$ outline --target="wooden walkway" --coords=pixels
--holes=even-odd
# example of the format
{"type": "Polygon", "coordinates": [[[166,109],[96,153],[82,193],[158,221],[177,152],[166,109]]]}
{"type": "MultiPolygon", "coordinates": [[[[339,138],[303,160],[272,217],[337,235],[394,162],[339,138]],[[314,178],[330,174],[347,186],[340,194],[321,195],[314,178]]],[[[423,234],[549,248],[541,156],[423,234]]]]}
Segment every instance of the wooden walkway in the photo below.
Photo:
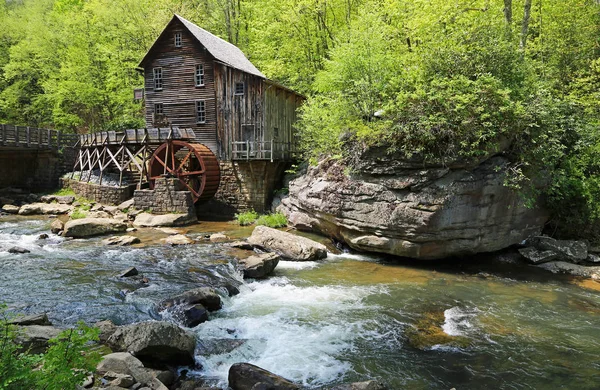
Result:
{"type": "Polygon", "coordinates": [[[7,149],[21,148],[36,149],[51,149],[58,150],[63,147],[73,147],[77,142],[78,137],[73,134],[65,134],[59,131],[48,129],[43,129],[26,126],[17,126],[4,124],[0,124],[0,148],[7,149]]]}

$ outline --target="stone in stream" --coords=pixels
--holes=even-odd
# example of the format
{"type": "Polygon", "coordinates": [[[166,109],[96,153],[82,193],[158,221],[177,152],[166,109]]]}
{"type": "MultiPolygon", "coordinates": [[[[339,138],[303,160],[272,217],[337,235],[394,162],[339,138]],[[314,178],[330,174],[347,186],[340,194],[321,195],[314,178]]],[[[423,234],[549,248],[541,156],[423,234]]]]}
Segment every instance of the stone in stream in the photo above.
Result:
{"type": "Polygon", "coordinates": [[[116,352],[104,356],[96,368],[96,372],[101,375],[113,375],[117,374],[124,375],[128,375],[132,377],[143,386],[148,386],[154,390],[158,389],[165,390],[168,388],[157,378],[156,370],[149,369],[144,367],[143,363],[129,352],[116,352]]]}
{"type": "Polygon", "coordinates": [[[163,239],[162,241],[169,245],[175,246],[180,245],[186,245],[193,244],[194,240],[182,234],[176,234],[163,239]]]}
{"type": "Polygon", "coordinates": [[[63,231],[64,227],[64,223],[59,219],[55,219],[52,223],[51,222],[50,229],[53,234],[57,234],[62,231],[63,231]]]}
{"type": "Polygon", "coordinates": [[[387,390],[387,387],[382,383],[375,380],[371,380],[363,382],[358,382],[347,384],[339,385],[328,390],[387,390]]]}
{"type": "Polygon", "coordinates": [[[527,260],[533,264],[540,264],[558,259],[558,254],[553,251],[548,250],[546,251],[541,251],[535,248],[531,247],[521,248],[517,251],[527,260]]]}
{"type": "Polygon", "coordinates": [[[127,246],[139,243],[141,242],[139,238],[134,236],[126,235],[122,236],[115,236],[102,240],[102,244],[112,246],[127,246]]]}
{"type": "Polygon", "coordinates": [[[253,231],[251,236],[247,240],[249,244],[262,249],[279,253],[284,258],[295,261],[309,261],[322,259],[327,257],[327,251],[325,246],[310,239],[264,226],[257,226],[253,231]]]}
{"type": "Polygon", "coordinates": [[[31,251],[27,249],[20,247],[16,247],[12,247],[9,249],[8,248],[8,252],[12,254],[23,254],[30,253],[31,251]]]}
{"type": "Polygon", "coordinates": [[[50,326],[53,324],[49,320],[46,313],[41,313],[39,314],[35,314],[17,317],[8,321],[9,324],[20,326],[35,325],[46,326],[50,326]]]}
{"type": "Polygon", "coordinates": [[[22,346],[22,351],[27,351],[32,354],[37,354],[44,353],[48,348],[49,344],[49,340],[56,337],[61,333],[61,329],[56,328],[52,326],[33,325],[23,326],[18,328],[16,341],[22,346]]]}
{"type": "Polygon", "coordinates": [[[121,278],[125,278],[135,276],[139,274],[138,270],[134,267],[130,267],[124,271],[118,276],[121,278]]]}
{"type": "Polygon", "coordinates": [[[99,339],[100,342],[106,344],[108,340],[114,333],[117,329],[118,328],[112,321],[108,320],[103,320],[105,321],[100,321],[94,324],[94,326],[100,330],[99,339]]]}
{"type": "Polygon", "coordinates": [[[194,215],[186,214],[171,214],[155,215],[148,213],[141,213],[135,217],[133,224],[137,227],[141,227],[182,226],[197,222],[197,218],[195,214],[194,215]]]}
{"type": "Polygon", "coordinates": [[[123,211],[127,210],[133,207],[134,201],[134,199],[132,198],[128,200],[123,202],[117,206],[116,206],[118,210],[123,211]]]}
{"type": "Polygon", "coordinates": [[[247,242],[245,241],[236,241],[228,244],[228,246],[233,248],[247,250],[253,250],[253,246],[247,242]]]}
{"type": "Polygon", "coordinates": [[[215,234],[211,234],[209,238],[210,242],[215,243],[225,242],[226,241],[230,239],[224,234],[222,233],[213,233],[215,234]]]}
{"type": "Polygon", "coordinates": [[[255,278],[257,279],[264,278],[271,274],[279,262],[280,256],[275,253],[264,253],[251,256],[247,258],[239,260],[239,263],[242,267],[244,278],[255,278]]]}
{"type": "Polygon", "coordinates": [[[44,240],[49,238],[49,235],[45,233],[41,234],[40,234],[37,239],[40,240],[44,240]]]}
{"type": "Polygon", "coordinates": [[[128,226],[124,223],[107,218],[84,218],[82,219],[70,220],[65,224],[63,236],[78,238],[99,235],[121,232],[125,231],[128,226]]]}
{"type": "Polygon", "coordinates": [[[172,365],[194,365],[194,351],[196,343],[194,334],[187,332],[174,324],[162,321],[149,321],[140,323],[119,327],[109,339],[107,344],[115,351],[130,351],[139,359],[153,363],[172,365]]]}
{"type": "Polygon", "coordinates": [[[2,211],[7,213],[10,214],[18,214],[20,209],[20,207],[8,204],[6,204],[2,207],[2,211]]]}
{"type": "Polygon", "coordinates": [[[526,240],[526,245],[530,248],[534,248],[543,253],[554,253],[556,259],[563,261],[568,261],[574,263],[578,263],[585,262],[588,256],[588,250],[587,245],[584,241],[566,240],[558,240],[545,236],[537,236],[526,240]]]}
{"type": "Polygon", "coordinates": [[[21,215],[29,215],[52,214],[67,214],[72,210],[72,206],[68,205],[53,203],[49,204],[45,203],[33,203],[24,205],[20,208],[18,214],[21,215]]]}
{"type": "Polygon", "coordinates": [[[231,366],[228,376],[229,386],[232,390],[272,389],[279,390],[297,390],[301,388],[292,382],[282,377],[254,365],[247,363],[236,363],[231,366]]]}
{"type": "Polygon", "coordinates": [[[202,287],[190,290],[178,295],[162,301],[159,305],[159,310],[163,310],[169,307],[178,305],[195,304],[200,304],[210,311],[215,311],[221,309],[222,303],[220,296],[214,289],[207,287],[202,287]]]}

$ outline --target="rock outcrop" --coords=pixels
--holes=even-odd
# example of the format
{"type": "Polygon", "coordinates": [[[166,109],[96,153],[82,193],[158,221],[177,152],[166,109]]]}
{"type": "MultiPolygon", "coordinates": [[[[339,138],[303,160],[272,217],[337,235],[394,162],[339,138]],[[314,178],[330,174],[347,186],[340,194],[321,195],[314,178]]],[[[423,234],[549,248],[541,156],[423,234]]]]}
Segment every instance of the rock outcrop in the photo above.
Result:
{"type": "Polygon", "coordinates": [[[521,242],[528,237],[539,234],[548,217],[544,210],[527,208],[517,193],[504,185],[508,162],[505,157],[495,156],[471,166],[459,161],[428,165],[418,161],[408,161],[388,154],[383,150],[369,150],[362,154],[351,167],[329,159],[314,167],[309,167],[306,173],[289,183],[289,197],[283,199],[278,209],[286,215],[290,224],[300,229],[317,231],[345,243],[355,250],[385,253],[420,259],[434,259],[499,250],[521,242]]]}
{"type": "Polygon", "coordinates": [[[127,224],[108,218],[84,218],[80,219],[70,220],[65,224],[63,236],[68,237],[72,237],[77,238],[101,235],[120,232],[124,232],[127,228],[127,224]]]}
{"type": "Polygon", "coordinates": [[[309,261],[322,259],[327,257],[327,251],[325,246],[310,239],[264,226],[257,226],[253,231],[251,236],[247,240],[249,244],[264,250],[276,252],[284,258],[295,261],[309,261]]]}

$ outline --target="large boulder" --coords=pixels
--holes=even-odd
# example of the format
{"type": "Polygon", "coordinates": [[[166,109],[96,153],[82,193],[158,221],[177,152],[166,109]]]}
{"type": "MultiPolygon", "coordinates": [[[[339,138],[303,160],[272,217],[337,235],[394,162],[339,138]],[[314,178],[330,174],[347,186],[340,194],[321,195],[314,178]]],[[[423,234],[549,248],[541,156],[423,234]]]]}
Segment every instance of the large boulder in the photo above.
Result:
{"type": "Polygon", "coordinates": [[[165,300],[158,305],[158,311],[165,311],[171,318],[175,320],[183,326],[191,328],[209,320],[208,311],[212,311],[219,310],[222,306],[221,298],[214,289],[205,287],[195,289],[165,300]]]}
{"type": "Polygon", "coordinates": [[[41,314],[36,314],[21,316],[15,318],[8,321],[9,324],[21,326],[36,325],[45,326],[49,326],[53,324],[50,322],[46,313],[39,313],[41,314]]]}
{"type": "Polygon", "coordinates": [[[537,236],[531,238],[526,241],[527,248],[521,249],[520,252],[524,257],[535,264],[555,260],[565,261],[575,263],[582,263],[587,261],[588,257],[588,248],[586,243],[582,241],[568,240],[558,240],[545,236],[537,236]]]}
{"type": "Polygon", "coordinates": [[[4,204],[6,205],[3,205],[1,210],[9,214],[18,214],[20,209],[20,207],[18,206],[8,204],[4,204]]]}
{"type": "Polygon", "coordinates": [[[108,345],[115,351],[127,351],[131,352],[142,361],[147,361],[151,363],[174,365],[194,365],[194,351],[196,343],[194,335],[171,323],[159,321],[149,321],[125,326],[118,328],[108,340],[108,345]]]}
{"type": "Polygon", "coordinates": [[[247,363],[236,363],[231,366],[228,376],[229,386],[232,390],[250,390],[254,389],[285,390],[296,390],[301,388],[292,382],[282,377],[254,365],[247,363]]]}
{"type": "Polygon", "coordinates": [[[75,200],[74,196],[67,195],[63,196],[55,195],[45,195],[40,198],[40,201],[46,203],[55,203],[71,205],[75,200]]]}
{"type": "Polygon", "coordinates": [[[18,215],[32,215],[51,214],[55,215],[60,214],[67,214],[72,210],[72,206],[64,204],[52,203],[30,203],[22,206],[19,210],[18,215]]]}
{"type": "Polygon", "coordinates": [[[17,337],[17,341],[21,346],[24,351],[27,351],[32,354],[37,354],[44,353],[49,346],[49,340],[58,336],[61,332],[61,330],[52,326],[32,325],[18,327],[17,337]]]}
{"type": "Polygon", "coordinates": [[[470,165],[459,161],[427,165],[421,161],[408,161],[383,150],[365,151],[349,165],[331,160],[322,161],[318,166],[308,168],[307,173],[290,182],[288,195],[277,209],[286,215],[290,224],[300,229],[317,231],[346,244],[354,250],[385,253],[420,259],[436,259],[499,250],[521,242],[528,237],[539,234],[549,215],[543,209],[526,207],[518,193],[504,185],[508,162],[504,157],[496,156],[470,165]]]}
{"type": "Polygon", "coordinates": [[[280,256],[275,253],[265,253],[261,254],[253,255],[247,258],[239,260],[245,278],[254,278],[258,279],[266,277],[273,272],[279,262],[280,256]]]}
{"type": "Polygon", "coordinates": [[[63,236],[68,237],[72,237],[77,238],[123,232],[127,229],[127,224],[108,218],[84,218],[80,219],[70,220],[65,224],[63,236]]]}
{"type": "Polygon", "coordinates": [[[173,226],[182,226],[197,222],[197,218],[195,215],[187,214],[168,214],[156,215],[148,213],[141,213],[135,217],[133,224],[137,227],[150,227],[173,226]]]}
{"type": "Polygon", "coordinates": [[[327,257],[327,251],[325,246],[310,239],[264,226],[257,226],[253,231],[247,241],[252,245],[268,251],[273,251],[278,253],[284,258],[295,261],[305,261],[318,260],[327,257]]]}
{"type": "Polygon", "coordinates": [[[64,228],[64,224],[60,219],[56,218],[57,219],[54,219],[50,226],[50,229],[52,233],[57,234],[63,230],[64,228]]]}

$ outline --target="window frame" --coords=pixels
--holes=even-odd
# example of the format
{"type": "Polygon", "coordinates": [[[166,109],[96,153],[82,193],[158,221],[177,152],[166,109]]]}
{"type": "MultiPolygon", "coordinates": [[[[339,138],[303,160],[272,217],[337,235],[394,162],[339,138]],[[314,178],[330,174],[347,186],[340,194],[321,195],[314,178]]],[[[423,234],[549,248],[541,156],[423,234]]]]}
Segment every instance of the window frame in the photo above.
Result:
{"type": "Polygon", "coordinates": [[[175,47],[182,47],[182,33],[180,32],[175,32],[174,41],[175,47]]]}
{"type": "Polygon", "coordinates": [[[205,99],[201,99],[199,100],[195,100],[195,109],[196,123],[199,124],[203,124],[207,123],[206,120],[206,101],[205,99]],[[199,110],[200,103],[202,106],[202,111],[199,110]],[[202,121],[201,118],[201,112],[202,114],[202,121]]]}
{"type": "Polygon", "coordinates": [[[194,78],[195,86],[198,87],[204,87],[205,85],[205,75],[204,64],[196,64],[195,69],[194,78]],[[198,80],[200,76],[201,82],[202,83],[198,83],[198,80]],[[200,69],[201,73],[199,71],[200,69]]]}
{"type": "Polygon", "coordinates": [[[158,115],[164,115],[164,107],[163,103],[154,103],[154,111],[155,116],[158,115]],[[159,111],[161,112],[158,112],[159,111]]]}
{"type": "Polygon", "coordinates": [[[154,91],[158,91],[163,90],[163,68],[161,67],[157,67],[153,68],[153,89],[154,91]],[[157,77],[157,74],[159,74],[159,77],[157,77]],[[158,87],[157,84],[157,80],[158,82],[158,87]]]}
{"type": "Polygon", "coordinates": [[[241,96],[245,95],[246,90],[244,82],[236,82],[234,85],[234,96],[241,96]],[[242,87],[242,91],[240,92],[238,92],[238,86],[241,85],[242,87]]]}

